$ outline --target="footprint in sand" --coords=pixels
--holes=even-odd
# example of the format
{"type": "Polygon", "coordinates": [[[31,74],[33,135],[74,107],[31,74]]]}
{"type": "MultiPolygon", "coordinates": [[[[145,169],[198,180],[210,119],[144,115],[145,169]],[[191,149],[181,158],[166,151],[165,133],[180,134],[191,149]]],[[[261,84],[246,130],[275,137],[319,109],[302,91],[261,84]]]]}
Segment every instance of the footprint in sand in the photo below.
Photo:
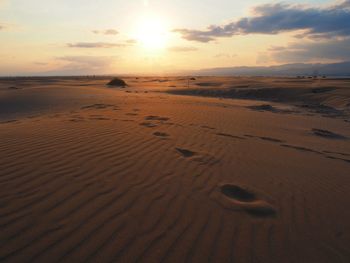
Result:
{"type": "Polygon", "coordinates": [[[196,152],[191,151],[187,149],[180,148],[176,148],[176,151],[182,155],[183,157],[188,158],[193,156],[196,155],[196,152]]]}
{"type": "Polygon", "coordinates": [[[150,128],[156,127],[158,126],[157,124],[166,124],[164,123],[170,119],[171,118],[157,116],[151,115],[150,116],[146,116],[144,119],[147,121],[140,123],[141,126],[144,126],[150,128]],[[155,121],[158,123],[156,124],[151,122],[151,121],[155,121]]]}
{"type": "Polygon", "coordinates": [[[149,122],[143,122],[138,125],[144,126],[148,128],[152,128],[157,127],[157,125],[153,123],[149,122]]]}
{"type": "Polygon", "coordinates": [[[222,193],[230,198],[243,202],[251,202],[256,200],[256,196],[255,194],[248,191],[247,190],[235,185],[224,185],[222,186],[221,187],[221,191],[222,193]]]}
{"type": "Polygon", "coordinates": [[[145,116],[145,120],[149,120],[162,121],[167,121],[170,119],[166,117],[155,116],[151,115],[146,117],[145,116]]]}
{"type": "Polygon", "coordinates": [[[276,216],[276,210],[271,204],[266,201],[259,198],[255,193],[237,185],[227,184],[220,186],[220,191],[223,196],[224,194],[225,200],[223,200],[225,206],[227,206],[227,198],[231,203],[231,208],[235,210],[241,210],[253,216],[258,217],[272,217],[276,216]]]}
{"type": "Polygon", "coordinates": [[[162,132],[154,132],[153,135],[155,136],[164,138],[169,137],[169,134],[162,132]]]}
{"type": "Polygon", "coordinates": [[[209,154],[205,153],[198,153],[187,149],[179,148],[175,148],[177,152],[185,158],[190,158],[190,160],[198,163],[201,165],[211,166],[216,164],[220,162],[220,160],[209,154]]]}

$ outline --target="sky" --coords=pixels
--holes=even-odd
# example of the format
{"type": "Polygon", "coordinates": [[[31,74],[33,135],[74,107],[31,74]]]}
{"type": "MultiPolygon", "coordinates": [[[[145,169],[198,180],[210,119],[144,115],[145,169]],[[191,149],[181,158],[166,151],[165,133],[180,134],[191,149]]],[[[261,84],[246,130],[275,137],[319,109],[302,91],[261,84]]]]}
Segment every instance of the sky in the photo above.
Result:
{"type": "Polygon", "coordinates": [[[297,1],[249,0],[241,1],[225,0],[66,0],[0,0],[0,75],[6,76],[21,75],[71,75],[94,74],[165,74],[207,68],[245,66],[266,66],[293,63],[327,63],[350,61],[350,0],[334,1],[319,0],[297,1]]]}

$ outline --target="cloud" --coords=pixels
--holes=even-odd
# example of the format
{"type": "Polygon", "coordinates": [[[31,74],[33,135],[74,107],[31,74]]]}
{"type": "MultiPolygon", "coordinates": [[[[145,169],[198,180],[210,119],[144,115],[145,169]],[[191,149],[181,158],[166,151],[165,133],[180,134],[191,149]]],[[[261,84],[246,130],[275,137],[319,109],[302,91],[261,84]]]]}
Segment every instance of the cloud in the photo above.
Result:
{"type": "Polygon", "coordinates": [[[107,29],[105,30],[93,30],[91,31],[95,34],[112,35],[116,35],[120,33],[117,30],[113,29],[107,29]]]}
{"type": "Polygon", "coordinates": [[[114,43],[98,42],[78,42],[76,43],[69,43],[68,42],[67,47],[74,48],[112,48],[121,47],[125,47],[128,45],[123,43],[121,44],[114,43]]]}
{"type": "Polygon", "coordinates": [[[70,62],[75,64],[84,65],[94,65],[98,67],[108,65],[110,64],[111,60],[112,57],[100,56],[65,56],[61,57],[57,57],[58,61],[59,60],[70,62]]]}
{"type": "Polygon", "coordinates": [[[174,52],[191,52],[196,51],[199,49],[195,47],[179,46],[175,46],[173,47],[168,48],[169,51],[174,52]]]}
{"type": "Polygon", "coordinates": [[[90,74],[94,74],[105,73],[113,69],[113,63],[119,58],[110,56],[65,56],[61,57],[57,57],[56,60],[65,64],[51,71],[45,73],[51,75],[53,74],[62,75],[90,74]]]}
{"type": "Polygon", "coordinates": [[[350,38],[338,40],[338,39],[318,41],[312,41],[293,43],[285,47],[272,47],[269,49],[271,57],[276,61],[281,62],[303,62],[325,60],[346,61],[350,61],[350,38]]]}
{"type": "Polygon", "coordinates": [[[204,43],[209,42],[215,40],[215,37],[213,36],[214,32],[206,31],[193,30],[185,29],[174,29],[173,32],[182,34],[182,38],[183,38],[189,41],[193,41],[202,42],[204,43]]]}
{"type": "Polygon", "coordinates": [[[219,53],[215,55],[214,58],[219,58],[232,59],[237,57],[239,55],[235,54],[223,53],[219,53]]]}
{"type": "Polygon", "coordinates": [[[321,38],[334,37],[350,37],[350,0],[325,8],[319,8],[307,6],[286,4],[281,3],[273,4],[267,4],[258,6],[253,9],[253,15],[249,17],[243,17],[236,21],[219,26],[213,25],[209,26],[206,30],[179,29],[175,29],[174,32],[180,33],[184,39],[191,41],[206,42],[210,42],[222,37],[231,37],[235,35],[258,34],[277,34],[283,32],[287,32],[301,30],[305,30],[304,34],[297,36],[300,37],[321,38]]]}

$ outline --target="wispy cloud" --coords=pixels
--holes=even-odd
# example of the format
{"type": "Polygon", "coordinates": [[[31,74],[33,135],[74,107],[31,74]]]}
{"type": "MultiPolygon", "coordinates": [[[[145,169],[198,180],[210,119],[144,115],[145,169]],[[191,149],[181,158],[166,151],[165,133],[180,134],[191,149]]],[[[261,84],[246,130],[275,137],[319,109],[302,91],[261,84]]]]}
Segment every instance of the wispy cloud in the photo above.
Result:
{"type": "Polygon", "coordinates": [[[125,47],[131,44],[120,43],[116,43],[98,42],[78,42],[76,43],[69,43],[68,42],[67,47],[74,48],[88,48],[86,49],[95,48],[108,48],[125,47]]]}
{"type": "Polygon", "coordinates": [[[60,57],[57,57],[56,60],[65,64],[57,68],[46,73],[49,74],[65,75],[67,74],[71,75],[80,74],[92,74],[105,73],[109,71],[113,70],[113,63],[119,58],[108,56],[64,56],[60,57]]]}
{"type": "Polygon", "coordinates": [[[105,65],[110,65],[112,61],[112,57],[100,56],[65,56],[61,57],[57,57],[58,60],[66,61],[72,63],[81,65],[85,65],[90,66],[95,65],[96,67],[107,66],[105,65]]]}
{"type": "Polygon", "coordinates": [[[93,30],[91,31],[95,34],[110,35],[116,35],[120,33],[117,30],[113,29],[107,29],[105,30],[93,30]]]}
{"type": "Polygon", "coordinates": [[[258,34],[277,34],[283,32],[295,31],[300,30],[305,30],[305,33],[298,37],[322,38],[333,37],[350,37],[350,0],[326,8],[319,8],[302,5],[293,5],[280,3],[274,4],[267,4],[258,6],[253,9],[253,15],[249,17],[243,17],[236,21],[222,25],[214,25],[210,26],[205,30],[195,30],[183,28],[173,30],[180,33],[184,39],[191,41],[206,42],[214,41],[218,38],[227,37],[231,37],[235,35],[258,34]]]}

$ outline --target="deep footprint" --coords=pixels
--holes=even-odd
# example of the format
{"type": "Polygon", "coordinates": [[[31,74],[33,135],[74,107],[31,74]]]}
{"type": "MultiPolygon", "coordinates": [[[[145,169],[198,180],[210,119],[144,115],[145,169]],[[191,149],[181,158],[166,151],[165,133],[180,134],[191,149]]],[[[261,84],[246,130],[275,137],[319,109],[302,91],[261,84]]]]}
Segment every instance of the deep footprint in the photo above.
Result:
{"type": "Polygon", "coordinates": [[[221,192],[228,197],[234,199],[244,202],[251,202],[256,200],[256,198],[255,194],[248,191],[238,186],[234,185],[223,185],[221,188],[221,192]]]}
{"type": "Polygon", "coordinates": [[[185,149],[180,148],[176,148],[176,149],[183,157],[188,158],[194,156],[196,153],[192,151],[185,149]]]}
{"type": "Polygon", "coordinates": [[[236,185],[227,184],[220,187],[221,193],[227,197],[232,200],[233,203],[239,207],[239,209],[247,213],[252,216],[259,217],[272,217],[276,216],[276,210],[272,205],[265,201],[258,198],[255,193],[253,193],[241,187],[236,185]]]}

